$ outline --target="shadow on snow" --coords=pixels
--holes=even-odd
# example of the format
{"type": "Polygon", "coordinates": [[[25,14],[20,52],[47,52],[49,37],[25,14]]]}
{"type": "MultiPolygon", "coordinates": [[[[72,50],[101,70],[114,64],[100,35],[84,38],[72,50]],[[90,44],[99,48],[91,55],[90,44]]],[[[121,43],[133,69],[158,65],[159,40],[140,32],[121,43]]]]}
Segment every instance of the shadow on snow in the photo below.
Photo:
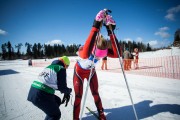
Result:
{"type": "MultiPolygon", "coordinates": [[[[135,108],[137,113],[138,119],[142,119],[150,117],[155,115],[159,113],[166,112],[168,112],[174,114],[180,115],[180,105],[176,104],[163,104],[151,105],[153,106],[149,105],[154,102],[150,100],[145,100],[136,104],[135,103],[135,108]]],[[[133,110],[132,105],[128,105],[130,106],[125,106],[117,108],[108,109],[104,109],[104,112],[107,113],[106,118],[110,120],[135,120],[135,116],[133,110]]],[[[85,113],[89,116],[83,118],[83,120],[95,120],[95,117],[90,113],[85,113]]]]}
{"type": "Polygon", "coordinates": [[[8,70],[0,70],[0,76],[4,75],[15,74],[20,73],[11,69],[6,69],[8,70]]]}

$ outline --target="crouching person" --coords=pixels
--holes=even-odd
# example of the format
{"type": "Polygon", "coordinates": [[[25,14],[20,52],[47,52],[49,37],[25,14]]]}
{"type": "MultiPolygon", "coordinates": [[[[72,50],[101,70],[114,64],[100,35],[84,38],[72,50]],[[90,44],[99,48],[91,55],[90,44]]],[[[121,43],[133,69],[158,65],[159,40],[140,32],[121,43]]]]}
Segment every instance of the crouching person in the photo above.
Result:
{"type": "Polygon", "coordinates": [[[43,111],[46,115],[45,120],[59,120],[61,117],[61,112],[59,108],[60,105],[64,103],[66,107],[68,103],[70,98],[70,94],[72,91],[72,89],[67,87],[66,76],[66,70],[68,67],[70,63],[69,58],[66,56],[62,56],[64,57],[61,57],[57,60],[55,60],[48,66],[39,74],[38,79],[33,82],[30,89],[27,100],[31,102],[37,107],[43,111]],[[64,93],[64,96],[62,100],[62,102],[60,98],[54,94],[55,92],[55,90],[59,90],[62,93],[64,93]]]}

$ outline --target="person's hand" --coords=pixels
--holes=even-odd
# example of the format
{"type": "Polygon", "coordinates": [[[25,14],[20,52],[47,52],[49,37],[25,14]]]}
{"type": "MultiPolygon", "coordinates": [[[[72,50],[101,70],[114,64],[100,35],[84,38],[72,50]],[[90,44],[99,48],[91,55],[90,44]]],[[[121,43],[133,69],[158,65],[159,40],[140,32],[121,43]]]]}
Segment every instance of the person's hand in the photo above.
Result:
{"type": "Polygon", "coordinates": [[[105,21],[106,15],[106,11],[107,11],[105,8],[104,10],[100,10],[97,14],[93,23],[93,27],[98,28],[96,29],[100,29],[102,26],[103,21],[105,21]]]}
{"type": "Polygon", "coordinates": [[[112,34],[114,30],[116,27],[116,23],[112,17],[113,16],[107,15],[106,17],[105,24],[108,34],[108,35],[112,34]]]}
{"type": "Polygon", "coordinates": [[[64,104],[65,102],[65,106],[66,108],[70,99],[70,94],[64,94],[63,99],[61,104],[64,104]]]}
{"type": "Polygon", "coordinates": [[[104,18],[105,20],[106,14],[106,9],[102,10],[100,10],[97,14],[95,18],[95,20],[101,22],[104,18]]]}
{"type": "Polygon", "coordinates": [[[70,87],[68,93],[69,95],[72,91],[72,89],[70,87]]]}
{"type": "Polygon", "coordinates": [[[113,16],[107,15],[106,16],[105,24],[108,26],[111,25],[116,25],[116,24],[113,18],[111,17],[113,16]]]}

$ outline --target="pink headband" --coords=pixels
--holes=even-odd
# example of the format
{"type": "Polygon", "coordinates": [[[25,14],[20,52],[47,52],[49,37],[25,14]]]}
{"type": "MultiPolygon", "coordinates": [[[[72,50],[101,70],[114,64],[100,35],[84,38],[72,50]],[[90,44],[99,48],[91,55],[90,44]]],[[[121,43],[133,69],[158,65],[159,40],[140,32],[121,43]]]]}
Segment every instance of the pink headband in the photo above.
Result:
{"type": "Polygon", "coordinates": [[[108,50],[108,49],[103,50],[96,48],[98,47],[95,48],[94,46],[92,53],[94,54],[95,52],[95,56],[98,57],[102,58],[106,56],[107,56],[108,50]],[[95,50],[95,51],[94,52],[94,50],[95,50]]]}

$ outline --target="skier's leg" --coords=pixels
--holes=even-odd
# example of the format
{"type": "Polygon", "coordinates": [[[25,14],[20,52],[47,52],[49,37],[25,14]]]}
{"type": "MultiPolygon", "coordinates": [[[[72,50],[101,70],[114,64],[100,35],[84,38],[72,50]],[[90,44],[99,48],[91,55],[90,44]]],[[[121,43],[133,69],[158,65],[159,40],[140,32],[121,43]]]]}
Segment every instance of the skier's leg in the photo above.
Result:
{"type": "Polygon", "coordinates": [[[105,60],[105,68],[107,71],[107,60],[105,60]]]}
{"type": "Polygon", "coordinates": [[[79,75],[75,72],[74,71],[73,83],[75,94],[75,98],[73,112],[73,120],[79,120],[79,116],[81,104],[81,102],[83,91],[83,82],[79,75]]]}
{"type": "Polygon", "coordinates": [[[126,70],[130,70],[128,68],[128,60],[127,58],[125,62],[126,66],[126,70]]]}
{"type": "MultiPolygon", "coordinates": [[[[60,106],[61,104],[61,100],[58,96],[54,95],[54,99],[57,105],[60,106]]],[[[54,120],[54,118],[53,118],[47,114],[45,120],[52,120],[50,119],[54,120]]],[[[58,117],[57,118],[58,120],[58,117]]]]}
{"type": "Polygon", "coordinates": [[[136,65],[136,60],[134,59],[133,61],[134,65],[134,70],[136,65]]]}
{"type": "Polygon", "coordinates": [[[98,81],[96,71],[92,77],[91,81],[90,82],[90,86],[91,92],[94,98],[95,104],[97,108],[99,115],[99,119],[102,120],[106,120],[106,118],[103,111],[102,103],[101,99],[99,95],[98,88],[98,81]]]}
{"type": "Polygon", "coordinates": [[[123,60],[124,64],[124,70],[127,70],[127,60],[125,59],[123,60]]]}
{"type": "Polygon", "coordinates": [[[62,105],[61,104],[61,100],[58,96],[54,95],[55,96],[55,100],[58,106],[62,105]]]}
{"type": "Polygon", "coordinates": [[[53,96],[53,98],[49,96],[46,96],[46,98],[39,99],[35,104],[36,106],[46,113],[46,117],[45,120],[57,120],[61,118],[61,112],[59,108],[59,106],[56,102],[55,98],[53,96]]]}
{"type": "Polygon", "coordinates": [[[104,67],[104,60],[102,60],[102,64],[101,68],[103,71],[104,67]]]}
{"type": "MultiPolygon", "coordinates": [[[[40,109],[45,113],[46,113],[46,117],[45,119],[51,120],[60,119],[61,115],[60,109],[59,108],[59,104],[57,102],[58,97],[57,99],[56,96],[54,94],[50,94],[40,90],[33,87],[31,87],[28,97],[28,100],[32,102],[34,105],[40,109]]],[[[58,101],[60,101],[60,97],[59,99],[58,101]]]]}
{"type": "Polygon", "coordinates": [[[128,70],[130,70],[131,69],[130,65],[131,65],[130,59],[128,59],[128,70]]]}
{"type": "Polygon", "coordinates": [[[137,57],[135,60],[135,69],[137,69],[137,57]]]}
{"type": "Polygon", "coordinates": [[[138,60],[137,58],[137,69],[139,69],[138,60]]]}

